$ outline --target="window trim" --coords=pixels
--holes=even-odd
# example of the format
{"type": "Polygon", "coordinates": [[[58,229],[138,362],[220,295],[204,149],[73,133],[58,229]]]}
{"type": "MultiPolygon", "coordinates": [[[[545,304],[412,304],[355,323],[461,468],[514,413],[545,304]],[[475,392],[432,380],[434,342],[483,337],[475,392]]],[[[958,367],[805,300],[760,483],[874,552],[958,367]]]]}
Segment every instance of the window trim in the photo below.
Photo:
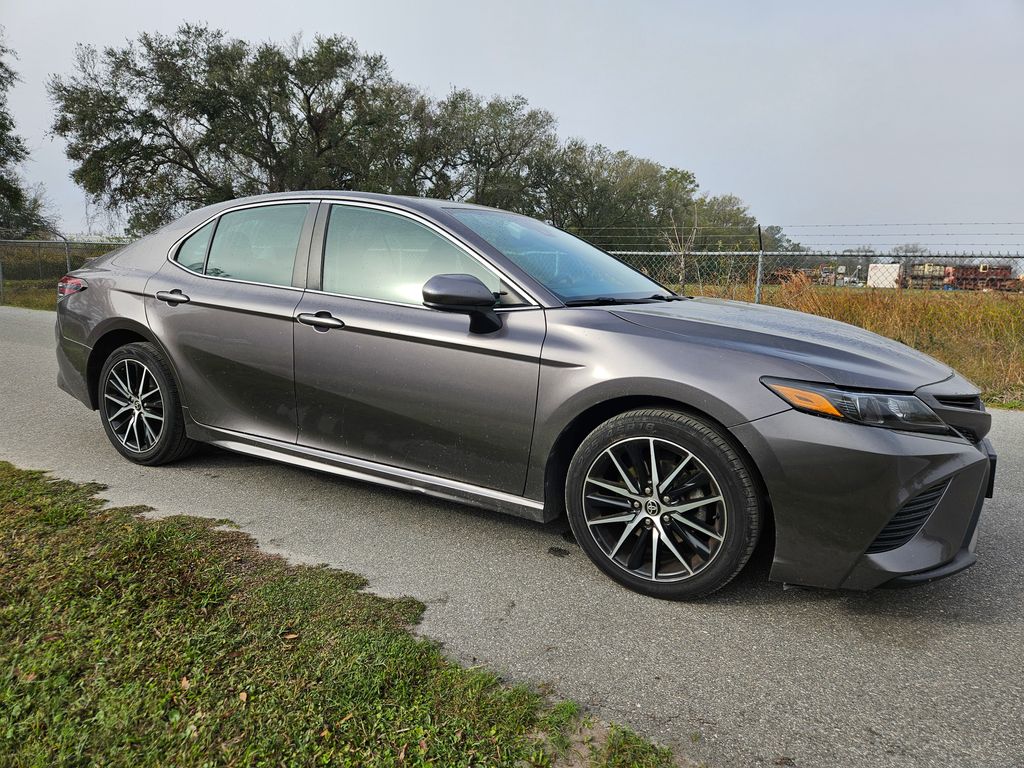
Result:
{"type": "MultiPolygon", "coordinates": [[[[188,274],[205,279],[303,292],[305,288],[301,285],[295,285],[299,265],[305,266],[312,241],[313,225],[315,221],[321,200],[317,197],[307,198],[299,197],[249,203],[235,206],[216,212],[173,242],[166,255],[166,260],[188,274]],[[209,275],[205,273],[214,238],[219,227],[220,218],[227,214],[246,209],[286,204],[307,205],[309,209],[302,227],[293,258],[292,269],[292,284],[286,285],[266,283],[238,278],[209,275]],[[181,247],[187,239],[211,222],[215,222],[204,258],[203,273],[197,272],[178,262],[176,258],[181,247]]],[[[306,282],[300,277],[299,283],[306,282]]]]}
{"type": "MultiPolygon", "coordinates": [[[[495,307],[496,313],[540,309],[546,307],[523,282],[509,276],[507,272],[481,254],[472,246],[436,222],[421,214],[384,201],[366,200],[336,195],[313,195],[251,202],[232,206],[212,214],[175,240],[167,251],[166,260],[188,274],[205,279],[275,288],[414,308],[426,311],[435,311],[421,304],[393,302],[386,300],[321,291],[321,282],[327,218],[332,205],[347,205],[371,208],[403,216],[426,226],[454,244],[520,293],[529,303],[523,306],[495,307]],[[184,241],[204,226],[228,213],[250,208],[282,204],[307,204],[312,207],[302,232],[296,254],[292,285],[278,285],[240,279],[208,275],[191,270],[176,260],[177,253],[184,241]]],[[[212,246],[216,226],[206,253],[212,246]]]]}
{"type": "Polygon", "coordinates": [[[314,238],[310,248],[309,266],[307,272],[306,291],[315,294],[433,311],[421,303],[417,304],[323,290],[322,279],[326,246],[327,227],[332,206],[342,206],[368,208],[400,216],[425,226],[481,265],[515,290],[528,302],[524,305],[494,308],[496,312],[505,312],[538,309],[542,306],[534,294],[474,249],[437,223],[419,214],[380,202],[326,197],[321,199],[321,212],[314,229],[314,238]]]}

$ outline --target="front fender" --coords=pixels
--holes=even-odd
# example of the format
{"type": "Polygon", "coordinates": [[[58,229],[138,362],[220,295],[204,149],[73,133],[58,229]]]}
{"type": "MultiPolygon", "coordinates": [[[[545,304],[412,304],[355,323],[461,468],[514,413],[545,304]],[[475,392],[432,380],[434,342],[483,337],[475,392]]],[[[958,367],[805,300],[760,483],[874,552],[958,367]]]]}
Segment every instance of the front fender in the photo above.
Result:
{"type": "Polygon", "coordinates": [[[548,331],[542,352],[535,429],[525,492],[526,497],[544,499],[546,469],[554,451],[576,449],[558,440],[581,416],[606,403],[622,402],[622,410],[643,405],[644,400],[671,403],[705,415],[728,428],[790,409],[788,405],[759,382],[762,376],[816,380],[822,378],[819,372],[799,363],[749,351],[718,349],[705,339],[674,334],[628,322],[603,309],[575,309],[547,310],[548,331]]]}

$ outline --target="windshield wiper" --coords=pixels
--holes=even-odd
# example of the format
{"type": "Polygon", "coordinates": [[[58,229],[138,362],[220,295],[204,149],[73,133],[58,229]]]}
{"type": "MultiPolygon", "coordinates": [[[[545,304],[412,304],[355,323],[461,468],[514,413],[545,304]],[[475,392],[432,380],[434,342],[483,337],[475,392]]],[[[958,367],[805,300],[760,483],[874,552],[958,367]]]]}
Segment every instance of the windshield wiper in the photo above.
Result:
{"type": "Polygon", "coordinates": [[[655,301],[682,301],[689,297],[680,296],[672,294],[655,294],[650,296],[638,298],[633,298],[602,296],[587,298],[582,298],[563,301],[564,305],[569,307],[580,306],[611,305],[633,304],[648,303],[655,301]]]}
{"type": "Polygon", "coordinates": [[[628,299],[603,296],[601,297],[596,297],[576,299],[564,301],[564,305],[569,307],[580,306],[607,305],[616,304],[630,304],[644,301],[644,299],[628,299]]]}
{"type": "Polygon", "coordinates": [[[647,298],[652,300],[671,301],[680,301],[685,300],[689,297],[672,294],[654,294],[647,298]]]}

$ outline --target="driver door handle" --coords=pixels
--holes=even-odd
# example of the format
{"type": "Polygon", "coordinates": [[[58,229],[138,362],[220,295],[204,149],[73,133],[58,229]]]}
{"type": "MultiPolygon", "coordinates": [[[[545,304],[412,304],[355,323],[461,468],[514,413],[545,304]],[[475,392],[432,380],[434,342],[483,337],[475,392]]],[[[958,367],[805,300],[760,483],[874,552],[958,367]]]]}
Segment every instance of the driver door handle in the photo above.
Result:
{"type": "Polygon", "coordinates": [[[344,327],[345,323],[341,320],[332,316],[329,312],[322,311],[315,314],[305,313],[297,315],[296,320],[300,323],[314,327],[316,330],[324,332],[330,329],[339,329],[344,327]]]}

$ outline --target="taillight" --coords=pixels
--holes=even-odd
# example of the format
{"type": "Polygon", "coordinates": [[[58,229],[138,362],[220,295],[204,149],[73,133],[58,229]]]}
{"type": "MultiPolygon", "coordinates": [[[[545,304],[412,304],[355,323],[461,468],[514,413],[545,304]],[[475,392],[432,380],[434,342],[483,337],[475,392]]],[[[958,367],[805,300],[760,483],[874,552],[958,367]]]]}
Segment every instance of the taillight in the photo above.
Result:
{"type": "Polygon", "coordinates": [[[73,277],[69,275],[65,275],[57,284],[57,295],[58,299],[80,292],[86,289],[87,285],[85,281],[79,278],[73,277]]]}

